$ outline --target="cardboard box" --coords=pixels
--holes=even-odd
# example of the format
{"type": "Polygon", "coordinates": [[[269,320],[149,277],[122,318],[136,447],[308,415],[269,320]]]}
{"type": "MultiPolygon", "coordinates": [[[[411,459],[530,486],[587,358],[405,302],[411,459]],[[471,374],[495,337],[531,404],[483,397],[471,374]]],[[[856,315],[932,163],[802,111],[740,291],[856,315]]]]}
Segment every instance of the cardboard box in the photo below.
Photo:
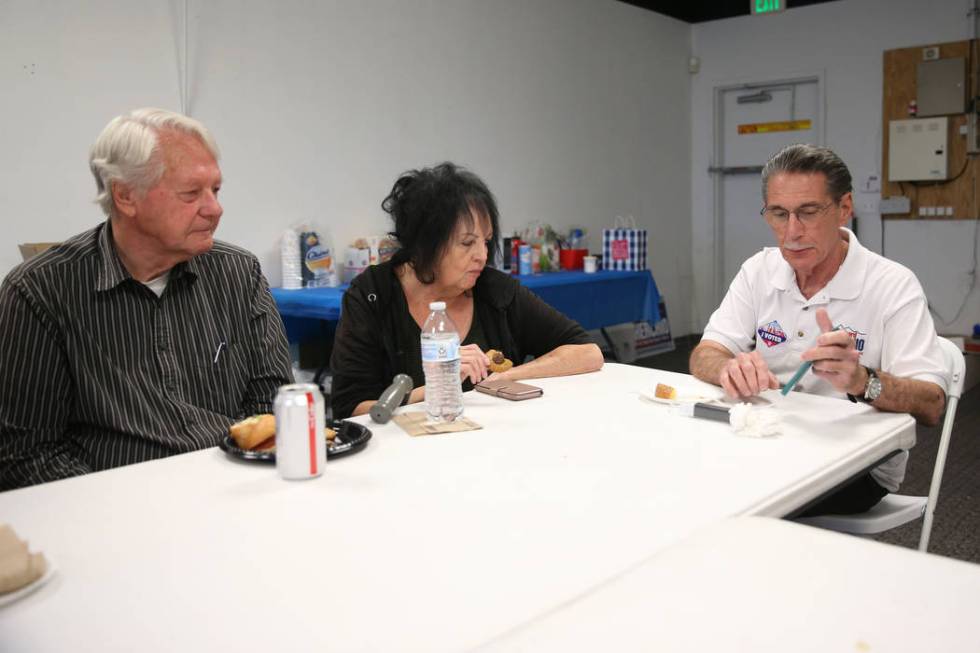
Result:
{"type": "Polygon", "coordinates": [[[35,256],[60,243],[52,242],[48,242],[44,243],[23,243],[18,246],[23,259],[25,261],[35,256]]]}
{"type": "Polygon", "coordinates": [[[665,304],[662,300],[659,305],[660,319],[655,325],[645,321],[625,323],[601,328],[602,333],[608,341],[618,362],[628,363],[657,354],[674,350],[675,347],[671,333],[665,304]]]}

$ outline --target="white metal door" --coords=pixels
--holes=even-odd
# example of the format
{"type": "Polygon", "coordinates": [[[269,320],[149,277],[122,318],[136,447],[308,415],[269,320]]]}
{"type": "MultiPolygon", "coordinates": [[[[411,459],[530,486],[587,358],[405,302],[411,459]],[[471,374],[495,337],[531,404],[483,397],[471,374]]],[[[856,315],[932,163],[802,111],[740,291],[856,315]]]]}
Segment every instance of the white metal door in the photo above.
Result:
{"type": "Polygon", "coordinates": [[[763,202],[761,194],[761,168],[771,155],[784,146],[795,143],[822,143],[822,104],[819,77],[799,79],[716,89],[716,164],[712,168],[715,178],[716,206],[716,252],[720,254],[721,262],[716,264],[718,302],[743,262],[764,247],[774,244],[771,233],[760,213],[763,202]]]}

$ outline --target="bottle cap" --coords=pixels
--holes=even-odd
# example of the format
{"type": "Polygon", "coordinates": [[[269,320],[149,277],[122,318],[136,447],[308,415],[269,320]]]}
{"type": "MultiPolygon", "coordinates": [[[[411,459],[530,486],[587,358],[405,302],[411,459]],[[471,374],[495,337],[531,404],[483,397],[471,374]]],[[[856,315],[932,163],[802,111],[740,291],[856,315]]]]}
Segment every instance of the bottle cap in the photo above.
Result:
{"type": "Polygon", "coordinates": [[[441,301],[436,301],[429,304],[430,311],[440,311],[445,310],[446,306],[445,302],[441,301]]]}

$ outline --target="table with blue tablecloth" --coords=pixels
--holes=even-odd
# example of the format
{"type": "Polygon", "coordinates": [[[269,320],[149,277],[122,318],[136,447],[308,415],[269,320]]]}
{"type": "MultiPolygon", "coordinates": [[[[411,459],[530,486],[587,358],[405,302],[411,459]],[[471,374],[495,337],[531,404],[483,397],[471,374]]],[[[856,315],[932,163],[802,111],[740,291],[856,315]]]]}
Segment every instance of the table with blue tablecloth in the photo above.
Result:
{"type": "Polygon", "coordinates": [[[587,330],[591,330],[622,323],[643,321],[655,323],[660,319],[659,305],[660,297],[656,284],[649,270],[637,271],[600,271],[592,274],[579,271],[565,271],[533,275],[517,276],[518,281],[534,292],[546,302],[577,322],[587,330]]]}
{"type": "MultiPolygon", "coordinates": [[[[520,283],[534,292],[548,303],[589,330],[630,322],[648,322],[652,324],[660,320],[660,296],[655,282],[649,270],[639,271],[601,271],[594,273],[571,271],[514,276],[520,283]]],[[[275,288],[271,290],[284,321],[290,342],[297,342],[322,333],[324,328],[330,331],[340,317],[342,297],[347,285],[334,288],[312,288],[293,290],[275,288]],[[316,321],[334,323],[325,326],[316,321]]]]}

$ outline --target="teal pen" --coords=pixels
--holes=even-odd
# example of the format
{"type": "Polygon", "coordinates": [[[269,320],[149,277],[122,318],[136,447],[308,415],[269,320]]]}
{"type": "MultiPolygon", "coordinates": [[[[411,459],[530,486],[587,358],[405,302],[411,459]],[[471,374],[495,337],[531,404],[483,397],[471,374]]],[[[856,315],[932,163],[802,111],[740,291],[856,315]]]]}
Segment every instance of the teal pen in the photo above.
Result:
{"type": "Polygon", "coordinates": [[[807,372],[812,367],[813,361],[805,361],[799,368],[793,376],[789,380],[780,391],[783,396],[786,396],[807,372]]]}
{"type": "MultiPolygon", "coordinates": [[[[781,395],[786,396],[792,389],[810,369],[813,365],[813,361],[804,361],[796,372],[789,380],[781,390],[781,395]]],[[[840,327],[836,327],[831,331],[836,331],[840,330],[840,327]]]]}

